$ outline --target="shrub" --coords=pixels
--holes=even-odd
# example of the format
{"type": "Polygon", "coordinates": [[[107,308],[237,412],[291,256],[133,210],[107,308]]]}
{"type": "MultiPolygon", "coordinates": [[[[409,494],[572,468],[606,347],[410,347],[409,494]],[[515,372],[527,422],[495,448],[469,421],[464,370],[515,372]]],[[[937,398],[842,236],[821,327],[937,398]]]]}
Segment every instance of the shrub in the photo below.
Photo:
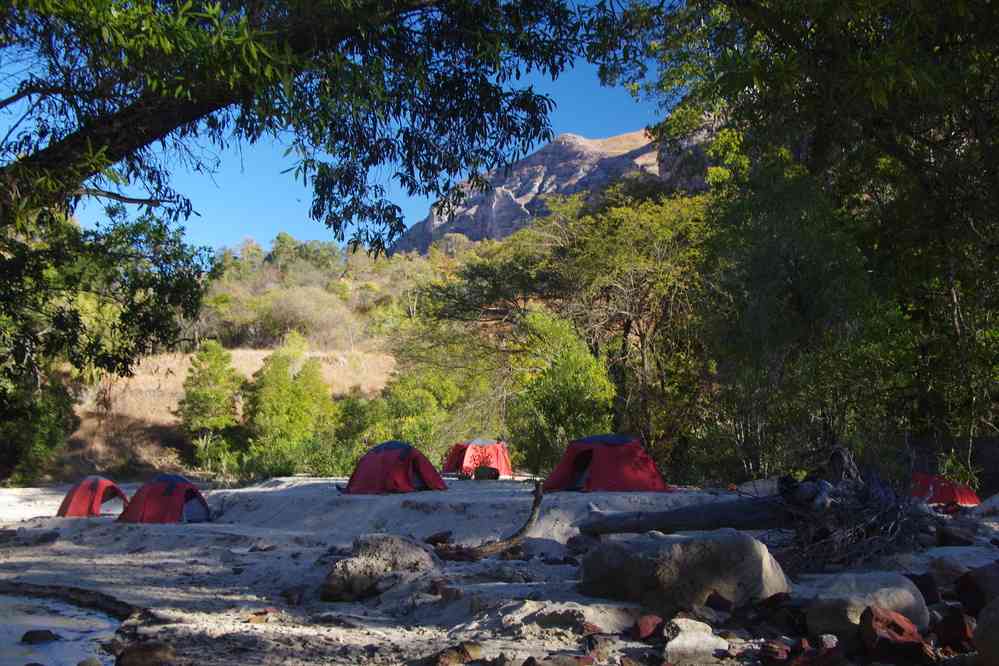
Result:
{"type": "Polygon", "coordinates": [[[215,341],[207,341],[200,346],[198,352],[193,356],[188,374],[184,382],[184,395],[179,404],[178,414],[186,431],[192,436],[217,433],[238,423],[238,401],[242,380],[231,364],[231,354],[215,341]]]}
{"type": "Polygon", "coordinates": [[[52,462],[57,452],[63,448],[67,438],[77,425],[77,420],[73,410],[74,401],[70,393],[58,377],[50,376],[44,379],[40,387],[32,389],[26,388],[10,392],[11,399],[5,406],[4,418],[0,423],[0,474],[10,470],[9,482],[14,485],[22,485],[36,481],[47,469],[52,462]]]}
{"type": "Polygon", "coordinates": [[[286,475],[307,469],[308,458],[307,451],[310,444],[318,436],[334,432],[337,424],[337,409],[328,387],[322,379],[320,362],[316,359],[305,360],[305,343],[301,335],[293,334],[287,337],[284,345],[267,358],[247,391],[246,412],[246,424],[250,440],[246,463],[247,471],[256,476],[271,476],[286,475]]]}
{"type": "Polygon", "coordinates": [[[612,404],[615,392],[603,362],[592,355],[568,323],[545,315],[533,314],[527,318],[526,325],[537,340],[536,354],[541,362],[540,368],[533,371],[523,390],[511,403],[507,416],[507,425],[519,462],[537,474],[549,469],[558,461],[567,443],[573,439],[610,430],[612,426],[612,404]]]}

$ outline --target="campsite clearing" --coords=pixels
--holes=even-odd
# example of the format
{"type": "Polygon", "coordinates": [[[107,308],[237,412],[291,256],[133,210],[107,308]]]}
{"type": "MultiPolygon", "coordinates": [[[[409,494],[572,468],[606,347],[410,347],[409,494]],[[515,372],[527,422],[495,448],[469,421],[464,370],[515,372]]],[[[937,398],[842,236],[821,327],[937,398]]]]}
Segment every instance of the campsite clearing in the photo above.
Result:
{"type": "MultiPolygon", "coordinates": [[[[567,557],[566,540],[579,533],[575,526],[595,507],[607,510],[659,510],[735,497],[730,492],[684,491],[665,493],[554,493],[545,496],[542,515],[523,546],[530,559],[443,563],[436,574],[440,596],[431,596],[405,587],[363,603],[323,603],[317,593],[331,565],[359,535],[378,531],[423,538],[450,529],[454,544],[474,545],[508,535],[521,527],[531,507],[531,482],[448,480],[449,491],[383,495],[344,495],[337,490],[347,479],[276,478],[251,487],[204,492],[218,520],[199,524],[125,524],[110,517],[67,519],[53,517],[68,487],[0,490],[0,553],[0,581],[80,587],[100,591],[153,612],[158,622],[125,628],[170,643],[186,664],[308,664],[405,663],[466,639],[481,642],[486,655],[524,659],[578,646],[579,628],[585,621],[613,632],[630,627],[638,610],[622,603],[584,597],[574,589],[578,570],[567,557]]],[[[138,484],[121,484],[126,493],[135,493],[138,484]]]]}

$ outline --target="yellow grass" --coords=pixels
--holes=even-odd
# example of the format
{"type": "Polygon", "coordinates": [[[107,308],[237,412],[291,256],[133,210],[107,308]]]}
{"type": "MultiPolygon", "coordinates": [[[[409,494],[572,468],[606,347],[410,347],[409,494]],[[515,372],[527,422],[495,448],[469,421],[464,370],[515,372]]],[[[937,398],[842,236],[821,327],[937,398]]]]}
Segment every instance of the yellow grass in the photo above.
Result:
{"type": "MultiPolygon", "coordinates": [[[[190,353],[166,353],[148,357],[139,363],[133,377],[107,380],[86,395],[76,409],[81,423],[71,437],[58,475],[67,477],[119,467],[123,475],[138,474],[155,469],[179,469],[178,451],[189,445],[179,430],[179,420],[175,414],[183,392],[183,383],[190,366],[190,353]]],[[[395,360],[389,355],[356,351],[327,351],[308,354],[322,360],[324,378],[334,395],[343,395],[356,388],[369,395],[379,391],[387,382],[395,366],[395,360]]],[[[234,368],[248,379],[260,368],[271,350],[237,349],[231,351],[234,368]]]]}

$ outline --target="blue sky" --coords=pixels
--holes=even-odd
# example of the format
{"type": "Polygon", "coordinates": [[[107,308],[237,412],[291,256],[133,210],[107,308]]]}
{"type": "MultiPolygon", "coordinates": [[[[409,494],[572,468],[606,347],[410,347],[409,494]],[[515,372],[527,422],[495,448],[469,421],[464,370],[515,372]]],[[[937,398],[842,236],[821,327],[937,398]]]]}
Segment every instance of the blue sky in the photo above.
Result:
{"type": "MultiPolygon", "coordinates": [[[[322,225],[308,218],[310,191],[291,174],[280,173],[291,166],[291,159],[283,157],[284,147],[267,141],[230,150],[221,155],[222,165],[213,178],[179,169],[173,174],[175,187],[191,199],[198,214],[185,221],[186,235],[190,243],[216,248],[236,245],[249,236],[266,246],[279,231],[284,231],[301,240],[332,240],[332,234],[322,225]]],[[[601,138],[639,129],[659,120],[652,102],[638,102],[622,88],[608,88],[600,85],[595,67],[581,63],[555,81],[532,79],[536,89],[551,96],[558,106],[550,117],[555,134],[570,132],[593,138],[601,138]]],[[[426,217],[430,203],[428,199],[411,197],[393,187],[393,201],[403,209],[408,227],[426,217]]],[[[87,205],[77,209],[77,217],[85,224],[94,223],[101,215],[101,206],[87,205]]]]}

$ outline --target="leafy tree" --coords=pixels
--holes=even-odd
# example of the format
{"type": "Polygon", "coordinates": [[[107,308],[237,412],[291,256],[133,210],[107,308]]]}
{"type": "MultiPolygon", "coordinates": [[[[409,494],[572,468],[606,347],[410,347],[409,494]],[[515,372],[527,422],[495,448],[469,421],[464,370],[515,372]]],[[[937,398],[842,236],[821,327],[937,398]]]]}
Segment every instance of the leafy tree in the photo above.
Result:
{"type": "MultiPolygon", "coordinates": [[[[834,223],[837,246],[844,239],[855,246],[882,300],[896,303],[916,350],[904,372],[912,379],[907,429],[920,440],[967,443],[968,465],[974,438],[993,431],[999,406],[993,380],[999,349],[995,343],[999,309],[995,247],[999,239],[996,196],[999,112],[991,97],[999,72],[993,65],[999,53],[992,31],[999,21],[999,10],[990,3],[962,3],[783,0],[761,4],[724,0],[699,0],[682,3],[635,2],[623,10],[609,9],[592,29],[591,56],[602,61],[605,76],[657,96],[671,113],[659,130],[666,143],[704,137],[704,129],[715,133],[715,143],[738,144],[744,169],[715,171],[715,175],[754,199],[771,186],[778,195],[787,180],[771,178],[774,160],[793,165],[820,195],[816,212],[834,223]]],[[[803,209],[804,216],[783,216],[778,235],[796,234],[795,227],[811,213],[803,209]]]]}
{"type": "Polygon", "coordinates": [[[251,2],[170,4],[157,1],[19,0],[0,9],[0,47],[19,63],[1,108],[16,114],[15,129],[0,147],[4,225],[12,222],[14,211],[58,208],[86,195],[151,205],[166,205],[179,214],[189,213],[192,205],[170,188],[163,154],[180,156],[198,169],[212,164],[190,149],[195,141],[206,140],[220,146],[232,141],[256,142],[267,135],[290,136],[289,152],[297,159],[296,176],[315,187],[311,216],[331,226],[340,238],[356,222],[354,239],[382,248],[384,239],[404,228],[400,208],[387,200],[387,189],[369,176],[388,164],[403,188],[412,194],[460,196],[453,184],[470,173],[474,181],[551,135],[547,119],[552,101],[515,81],[531,69],[556,77],[574,57],[579,18],[569,3],[532,0],[430,3],[403,0],[348,2],[251,2]],[[147,196],[128,196],[119,187],[144,187],[147,196]]]}
{"type": "Polygon", "coordinates": [[[216,434],[239,423],[238,402],[242,379],[232,366],[231,354],[217,342],[209,340],[202,344],[191,360],[191,365],[184,383],[184,395],[180,401],[178,410],[184,429],[191,435],[216,434]]]}
{"type": "Polygon", "coordinates": [[[523,370],[526,382],[520,394],[513,399],[507,417],[507,425],[517,458],[534,473],[540,473],[554,466],[570,440],[588,435],[606,432],[611,429],[614,388],[601,361],[593,356],[568,323],[540,313],[530,313],[523,323],[537,343],[532,357],[523,370]]]}
{"type": "Polygon", "coordinates": [[[74,398],[56,374],[52,373],[44,378],[40,387],[33,386],[9,392],[10,398],[5,411],[5,416],[0,422],[0,478],[7,478],[9,482],[18,485],[35,481],[47,471],[56,453],[63,448],[69,435],[76,427],[78,420],[73,410],[74,398]]]}
{"type": "Polygon", "coordinates": [[[293,473],[306,465],[306,450],[317,437],[335,430],[338,418],[336,406],[322,377],[320,362],[316,359],[305,359],[306,346],[303,337],[293,333],[288,336],[284,345],[266,358],[262,367],[254,375],[253,381],[247,391],[245,422],[250,441],[246,465],[259,476],[273,476],[293,473]]]}

